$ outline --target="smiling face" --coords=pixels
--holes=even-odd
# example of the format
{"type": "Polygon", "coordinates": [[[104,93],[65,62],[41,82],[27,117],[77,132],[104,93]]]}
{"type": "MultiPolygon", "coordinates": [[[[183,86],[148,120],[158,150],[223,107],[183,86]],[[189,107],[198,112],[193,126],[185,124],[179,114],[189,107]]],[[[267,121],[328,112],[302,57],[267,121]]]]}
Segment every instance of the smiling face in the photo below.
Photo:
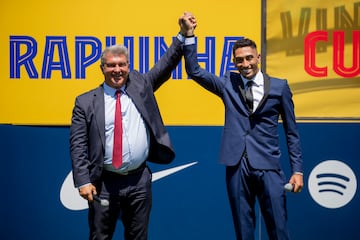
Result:
{"type": "Polygon", "coordinates": [[[233,61],[236,67],[239,71],[242,76],[247,79],[252,79],[257,73],[259,71],[260,57],[256,49],[250,46],[246,46],[244,47],[239,47],[234,50],[234,57],[233,61]]]}
{"type": "Polygon", "coordinates": [[[100,66],[102,70],[105,79],[105,83],[111,87],[117,89],[121,88],[126,82],[128,78],[129,72],[129,65],[127,57],[125,54],[116,54],[109,52],[103,57],[104,63],[100,66]]]}

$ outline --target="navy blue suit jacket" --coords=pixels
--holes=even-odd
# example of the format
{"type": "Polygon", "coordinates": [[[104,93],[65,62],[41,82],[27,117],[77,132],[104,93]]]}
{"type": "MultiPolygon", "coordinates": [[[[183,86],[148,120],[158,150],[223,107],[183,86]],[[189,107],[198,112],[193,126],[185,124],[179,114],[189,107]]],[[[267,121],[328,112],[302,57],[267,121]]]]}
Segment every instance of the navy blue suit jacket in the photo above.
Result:
{"type": "MultiPolygon", "coordinates": [[[[75,187],[97,181],[101,175],[103,167],[105,148],[105,125],[104,92],[102,85],[97,88],[78,96],[75,101],[70,129],[70,149],[75,187]]],[[[175,155],[170,139],[169,135],[163,123],[154,93],[164,82],[170,78],[172,71],[179,63],[182,57],[182,43],[176,38],[167,51],[157,63],[149,72],[142,74],[136,71],[131,71],[126,84],[126,91],[136,106],[146,123],[150,133],[150,147],[148,161],[164,164],[170,163],[174,159],[175,155]]]]}
{"type": "Polygon", "coordinates": [[[197,58],[197,46],[194,44],[184,46],[184,53],[186,69],[189,76],[202,86],[221,98],[225,107],[225,122],[222,135],[222,140],[220,150],[220,162],[228,166],[233,166],[238,164],[246,148],[250,165],[256,169],[272,169],[276,170],[280,169],[280,151],[278,131],[278,121],[280,115],[283,122],[290,160],[291,168],[293,172],[303,172],[301,151],[299,135],[295,119],[294,108],[292,98],[292,94],[286,80],[279,79],[270,77],[264,74],[264,96],[254,113],[250,113],[245,101],[245,95],[243,82],[239,73],[232,72],[228,72],[221,78],[201,68],[198,63],[197,58]]]}

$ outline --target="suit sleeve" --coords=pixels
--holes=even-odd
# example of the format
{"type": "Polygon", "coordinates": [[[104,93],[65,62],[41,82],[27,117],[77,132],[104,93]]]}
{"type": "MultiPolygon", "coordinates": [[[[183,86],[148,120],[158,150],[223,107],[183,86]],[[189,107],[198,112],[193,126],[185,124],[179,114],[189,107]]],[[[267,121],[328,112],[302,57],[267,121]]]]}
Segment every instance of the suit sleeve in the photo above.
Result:
{"type": "Polygon", "coordinates": [[[78,98],[76,98],[75,105],[72,113],[72,117],[70,129],[70,151],[72,163],[72,168],[75,187],[78,187],[85,184],[90,183],[89,170],[88,147],[88,131],[84,109],[80,106],[80,102],[78,98]]]}
{"type": "Polygon", "coordinates": [[[288,150],[292,172],[303,172],[302,155],[300,140],[300,138],[297,126],[294,110],[294,104],[292,98],[292,93],[286,80],[285,85],[283,89],[282,96],[282,108],[281,115],[283,123],[284,131],[285,131],[288,150]]]}
{"type": "Polygon", "coordinates": [[[184,51],[185,65],[186,71],[190,78],[191,78],[200,85],[209,91],[221,97],[224,86],[225,79],[223,79],[211,73],[200,67],[197,57],[197,48],[195,44],[190,44],[192,45],[185,45],[184,47],[184,51]]]}
{"type": "Polygon", "coordinates": [[[151,83],[153,87],[153,91],[155,92],[158,88],[170,78],[172,72],[180,62],[181,59],[183,54],[182,47],[182,43],[176,38],[175,38],[172,43],[171,45],[165,53],[160,59],[152,68],[150,71],[145,74],[145,78],[150,80],[151,83]]]}

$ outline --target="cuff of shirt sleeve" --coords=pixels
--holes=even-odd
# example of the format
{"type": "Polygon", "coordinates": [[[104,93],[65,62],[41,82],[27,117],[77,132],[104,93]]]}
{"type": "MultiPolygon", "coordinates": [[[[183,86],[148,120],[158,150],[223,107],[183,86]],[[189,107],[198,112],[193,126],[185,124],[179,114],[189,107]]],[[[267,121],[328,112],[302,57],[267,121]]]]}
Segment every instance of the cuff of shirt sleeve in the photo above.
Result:
{"type": "Polygon", "coordinates": [[[185,41],[185,36],[184,36],[179,32],[177,36],[177,39],[182,43],[186,42],[185,41]]]}
{"type": "Polygon", "coordinates": [[[90,183],[85,183],[87,184],[84,184],[78,187],[78,190],[81,190],[79,189],[85,186],[90,185],[90,183]]]}
{"type": "Polygon", "coordinates": [[[191,37],[186,37],[185,40],[184,45],[190,45],[195,44],[195,37],[193,36],[189,36],[191,37]]]}
{"type": "Polygon", "coordinates": [[[301,172],[294,172],[294,174],[297,174],[303,176],[303,173],[301,172]]]}
{"type": "Polygon", "coordinates": [[[184,45],[188,45],[195,44],[195,36],[184,36],[180,33],[178,33],[177,37],[179,41],[183,43],[184,45]]]}

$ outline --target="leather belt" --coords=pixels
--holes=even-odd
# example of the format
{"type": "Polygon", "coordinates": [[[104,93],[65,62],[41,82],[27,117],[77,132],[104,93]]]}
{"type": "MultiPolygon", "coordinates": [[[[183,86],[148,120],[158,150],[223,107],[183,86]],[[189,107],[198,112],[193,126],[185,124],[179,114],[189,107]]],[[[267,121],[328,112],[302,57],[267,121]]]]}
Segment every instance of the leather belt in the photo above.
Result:
{"type": "Polygon", "coordinates": [[[138,168],[131,170],[130,170],[126,172],[118,172],[114,171],[109,168],[107,169],[106,165],[104,165],[104,171],[105,173],[109,173],[113,175],[118,175],[123,176],[130,175],[141,172],[142,171],[146,168],[146,161],[142,163],[138,168]]]}

